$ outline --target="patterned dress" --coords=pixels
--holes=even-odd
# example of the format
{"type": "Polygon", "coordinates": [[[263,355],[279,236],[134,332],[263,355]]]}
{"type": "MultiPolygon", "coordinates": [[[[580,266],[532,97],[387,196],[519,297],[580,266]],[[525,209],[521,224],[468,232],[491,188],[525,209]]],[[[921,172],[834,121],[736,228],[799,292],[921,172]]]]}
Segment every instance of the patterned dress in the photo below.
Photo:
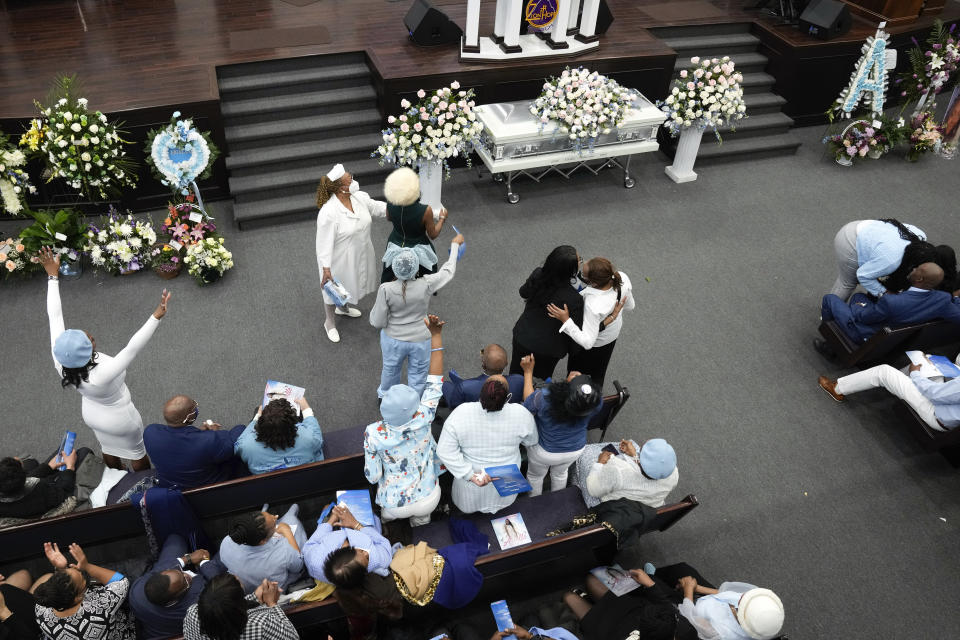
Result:
{"type": "Polygon", "coordinates": [[[55,640],[135,640],[136,636],[134,623],[126,608],[126,600],[130,584],[126,577],[121,580],[104,585],[88,588],[79,609],[71,616],[63,618],[56,616],[52,608],[36,605],[35,610],[37,621],[44,638],[55,640]]]}

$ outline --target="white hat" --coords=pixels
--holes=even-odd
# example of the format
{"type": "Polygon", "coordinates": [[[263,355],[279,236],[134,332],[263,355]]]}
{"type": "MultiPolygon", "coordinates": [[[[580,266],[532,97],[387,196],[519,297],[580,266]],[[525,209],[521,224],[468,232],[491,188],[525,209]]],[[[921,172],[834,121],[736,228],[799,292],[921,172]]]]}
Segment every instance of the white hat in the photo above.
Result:
{"type": "Polygon", "coordinates": [[[737,618],[741,626],[751,638],[758,640],[771,640],[779,635],[784,619],[784,610],[781,600],[772,590],[761,588],[754,588],[744,593],[737,606],[737,618]]]}
{"type": "Polygon", "coordinates": [[[343,164],[336,164],[326,175],[331,181],[335,181],[342,177],[345,173],[345,170],[343,164]]]}

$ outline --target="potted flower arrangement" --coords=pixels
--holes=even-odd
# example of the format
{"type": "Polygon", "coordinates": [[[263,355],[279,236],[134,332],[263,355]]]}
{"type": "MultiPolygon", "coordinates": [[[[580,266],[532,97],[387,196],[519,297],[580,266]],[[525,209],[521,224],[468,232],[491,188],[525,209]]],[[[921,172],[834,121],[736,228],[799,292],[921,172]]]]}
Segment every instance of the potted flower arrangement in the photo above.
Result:
{"type": "Polygon", "coordinates": [[[942,142],[942,128],[938,125],[933,112],[925,110],[911,118],[910,126],[909,147],[906,157],[908,161],[917,161],[921,155],[927,152],[937,150],[942,142]]]}
{"type": "Polygon", "coordinates": [[[80,91],[74,76],[63,76],[57,80],[45,106],[39,103],[35,103],[40,112],[40,118],[32,120],[30,129],[21,137],[20,144],[44,158],[52,178],[63,178],[69,186],[91,199],[105,199],[117,193],[124,187],[134,185],[136,178],[134,163],[126,155],[122,145],[129,144],[122,139],[118,125],[108,121],[107,117],[99,111],[90,112],[86,98],[79,97],[80,91]]]}
{"type": "Polygon", "coordinates": [[[183,262],[181,254],[182,250],[163,242],[158,242],[153,245],[150,252],[151,266],[154,272],[160,277],[164,279],[172,279],[178,276],[182,270],[183,262]]]}
{"type": "Polygon", "coordinates": [[[223,273],[234,266],[232,255],[224,246],[224,241],[222,237],[209,237],[201,241],[188,246],[186,250],[184,261],[188,268],[188,272],[195,278],[200,285],[210,284],[220,279],[223,273]]]}
{"type": "Polygon", "coordinates": [[[181,203],[168,203],[167,214],[159,228],[160,233],[178,244],[185,246],[200,241],[216,232],[216,227],[212,219],[198,206],[194,202],[194,198],[191,194],[181,203]]]}
{"type": "Polygon", "coordinates": [[[0,242],[0,263],[3,267],[7,278],[11,275],[21,275],[39,268],[39,260],[36,256],[32,256],[27,252],[26,247],[19,238],[8,238],[0,242]]]}
{"type": "Polygon", "coordinates": [[[3,210],[9,215],[18,215],[24,213],[24,200],[27,194],[32,194],[36,192],[36,188],[31,184],[28,173],[21,168],[26,164],[26,157],[23,152],[9,145],[7,138],[0,131],[0,198],[2,198],[3,210]]]}
{"type": "Polygon", "coordinates": [[[168,186],[174,191],[186,196],[190,193],[190,186],[195,180],[210,177],[213,163],[219,155],[219,150],[213,142],[209,132],[201,132],[194,127],[192,119],[181,119],[180,111],[174,111],[169,124],[163,129],[149,131],[146,149],[147,162],[161,183],[168,186]]]}
{"type": "Polygon", "coordinates": [[[449,158],[464,157],[471,164],[469,154],[473,149],[475,141],[483,130],[473,110],[475,106],[473,90],[461,90],[459,82],[454,82],[448,87],[441,88],[429,93],[422,89],[417,92],[418,103],[414,104],[405,99],[401,100],[401,107],[405,110],[398,116],[389,116],[387,121],[390,126],[382,131],[382,142],[372,155],[380,158],[380,165],[387,163],[399,166],[410,166],[419,170],[421,185],[421,201],[432,206],[436,212],[441,209],[441,182],[443,174],[450,175],[449,158]]]}
{"type": "Polygon", "coordinates": [[[551,77],[544,84],[541,94],[531,105],[530,112],[540,120],[542,127],[552,122],[556,125],[555,131],[568,136],[575,150],[582,155],[584,147],[592,148],[601,134],[607,134],[622,123],[637,95],[637,91],[622,86],[614,80],[582,67],[572,69],[568,67],[557,77],[551,77]]]}
{"type": "Polygon", "coordinates": [[[102,269],[115,275],[125,275],[141,271],[151,265],[151,249],[158,239],[150,220],[136,220],[128,211],[125,215],[111,206],[108,215],[101,218],[99,222],[89,224],[86,233],[86,241],[83,249],[90,256],[91,262],[97,269],[102,269]]]}
{"type": "Polygon", "coordinates": [[[960,65],[960,44],[953,36],[956,25],[952,25],[947,31],[942,21],[937,19],[926,42],[928,47],[925,51],[916,40],[912,38],[914,46],[908,53],[910,68],[897,78],[896,83],[906,104],[917,101],[913,116],[919,115],[926,105],[932,112],[933,106],[927,104],[947,86],[951,77],[960,65]]]}
{"type": "Polygon", "coordinates": [[[34,223],[20,232],[20,241],[25,249],[25,255],[36,256],[42,247],[49,247],[55,252],[61,255],[60,274],[67,277],[78,277],[82,271],[80,249],[83,244],[86,227],[76,211],[67,209],[55,212],[45,211],[28,212],[34,219],[34,223]]]}
{"type": "Polygon", "coordinates": [[[673,164],[666,168],[667,175],[676,182],[685,182],[695,180],[697,175],[692,171],[704,129],[712,128],[718,141],[723,142],[717,127],[728,126],[734,131],[736,122],[747,116],[741,83],[743,79],[742,74],[736,71],[734,62],[727,56],[720,58],[705,59],[691,57],[692,68],[681,70],[668,96],[657,105],[667,114],[664,125],[672,136],[680,136],[673,164]]]}

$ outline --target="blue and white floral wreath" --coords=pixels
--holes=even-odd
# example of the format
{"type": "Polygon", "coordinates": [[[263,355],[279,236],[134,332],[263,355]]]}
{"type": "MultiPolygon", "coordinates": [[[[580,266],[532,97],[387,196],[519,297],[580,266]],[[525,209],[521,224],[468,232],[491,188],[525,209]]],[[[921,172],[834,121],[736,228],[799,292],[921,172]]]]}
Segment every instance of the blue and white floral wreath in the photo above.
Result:
{"type": "Polygon", "coordinates": [[[151,158],[156,169],[162,177],[161,182],[184,195],[188,195],[190,185],[206,170],[211,159],[211,151],[203,134],[194,128],[191,120],[179,120],[181,113],[175,110],[170,124],[155,135],[151,145],[151,158]]]}

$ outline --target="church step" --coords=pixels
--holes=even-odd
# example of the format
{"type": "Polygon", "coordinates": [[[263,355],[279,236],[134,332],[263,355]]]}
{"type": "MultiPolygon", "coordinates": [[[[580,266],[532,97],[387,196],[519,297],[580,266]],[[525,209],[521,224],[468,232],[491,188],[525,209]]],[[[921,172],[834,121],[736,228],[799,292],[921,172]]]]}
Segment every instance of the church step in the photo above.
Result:
{"type": "MultiPolygon", "coordinates": [[[[240,99],[259,97],[255,92],[262,91],[272,91],[276,96],[306,85],[315,86],[319,89],[329,89],[336,88],[336,83],[369,84],[370,70],[363,61],[354,63],[331,66],[314,65],[306,68],[275,71],[221,78],[218,84],[222,99],[232,99],[236,93],[240,99]]],[[[339,86],[350,86],[343,84],[339,86]]]]}
{"type": "Polygon", "coordinates": [[[297,70],[314,69],[319,67],[331,69],[341,66],[360,64],[365,64],[365,56],[363,52],[349,52],[345,53],[301,56],[293,58],[274,59],[225,65],[217,67],[218,84],[235,78],[271,74],[279,74],[297,70]]]}
{"type": "Polygon", "coordinates": [[[225,127],[225,134],[232,152],[255,147],[298,143],[299,141],[321,139],[329,137],[377,131],[383,123],[379,112],[374,107],[340,113],[324,114],[285,119],[283,118],[260,123],[225,127]]]}
{"type": "MultiPolygon", "coordinates": [[[[230,192],[238,199],[251,200],[272,197],[271,192],[281,190],[289,189],[288,193],[298,191],[298,187],[306,186],[314,189],[321,178],[330,167],[319,162],[311,166],[262,172],[253,175],[229,177],[230,192]]],[[[378,159],[368,157],[345,163],[345,168],[361,182],[361,178],[385,176],[392,168],[388,166],[380,167],[378,159]]]]}
{"type": "Polygon", "coordinates": [[[775,78],[771,75],[763,72],[753,72],[749,73],[743,73],[743,79],[741,86],[745,94],[756,94],[764,92],[769,92],[775,82],[775,78]]]}
{"type": "Polygon", "coordinates": [[[737,23],[732,23],[705,25],[691,25],[664,27],[655,27],[648,30],[659,39],[694,37],[704,35],[739,34],[748,33],[752,30],[752,23],[748,22],[741,22],[737,23]]]}
{"type": "MultiPolygon", "coordinates": [[[[239,227],[244,230],[266,226],[281,222],[289,222],[315,218],[318,211],[314,192],[294,194],[270,199],[235,203],[234,208],[234,218],[239,227]]],[[[364,190],[374,199],[383,200],[382,185],[369,189],[364,184],[364,190]]]]}
{"type": "Polygon", "coordinates": [[[786,99],[772,92],[745,95],[744,98],[748,115],[757,115],[765,113],[779,112],[786,103],[786,99]]]}
{"type": "Polygon", "coordinates": [[[733,55],[734,53],[755,51],[760,42],[758,38],[748,33],[735,33],[733,34],[723,34],[682,37],[673,37],[661,38],[666,44],[677,52],[678,57],[704,56],[717,57],[724,55],[733,55]]]}
{"type": "Polygon", "coordinates": [[[737,134],[730,134],[729,138],[725,136],[722,144],[714,144],[711,138],[705,135],[699,151],[697,161],[710,161],[752,159],[784,155],[793,155],[801,143],[791,132],[771,135],[747,137],[740,139],[733,138],[737,134]]]}
{"type": "Polygon", "coordinates": [[[282,164],[289,168],[312,164],[336,163],[344,160],[358,158],[368,158],[382,140],[381,134],[377,131],[348,136],[332,138],[328,136],[322,139],[286,144],[250,148],[233,152],[225,160],[232,177],[237,177],[270,170],[271,165],[282,164]]]}
{"type": "Polygon", "coordinates": [[[284,95],[221,102],[221,111],[228,125],[251,124],[273,120],[282,114],[286,116],[313,115],[329,113],[354,111],[359,107],[375,107],[377,98],[375,89],[369,85],[318,91],[301,92],[284,95]]]}

